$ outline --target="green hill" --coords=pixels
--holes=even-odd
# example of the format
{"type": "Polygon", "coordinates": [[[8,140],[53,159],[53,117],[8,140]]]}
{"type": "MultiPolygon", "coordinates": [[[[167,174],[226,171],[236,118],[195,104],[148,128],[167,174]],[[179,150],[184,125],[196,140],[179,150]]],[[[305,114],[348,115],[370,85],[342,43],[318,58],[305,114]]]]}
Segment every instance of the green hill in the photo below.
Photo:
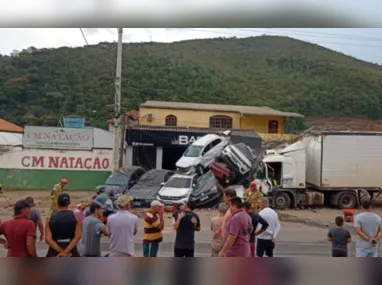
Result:
{"type": "MultiPolygon", "coordinates": [[[[308,116],[321,117],[351,117],[375,119],[382,118],[382,67],[355,59],[316,45],[285,37],[262,36],[243,39],[232,38],[183,41],[174,43],[144,43],[124,44],[123,59],[123,78],[122,103],[124,110],[137,109],[139,104],[147,100],[157,100],[228,104],[267,106],[286,111],[298,112],[308,116]]],[[[57,125],[58,119],[63,115],[77,114],[86,116],[88,124],[94,126],[105,127],[105,121],[111,117],[113,110],[106,105],[113,104],[114,96],[113,78],[115,74],[116,43],[101,43],[96,45],[79,48],[40,49],[30,48],[21,52],[15,56],[0,56],[0,117],[20,125],[28,124],[57,125]]]]}

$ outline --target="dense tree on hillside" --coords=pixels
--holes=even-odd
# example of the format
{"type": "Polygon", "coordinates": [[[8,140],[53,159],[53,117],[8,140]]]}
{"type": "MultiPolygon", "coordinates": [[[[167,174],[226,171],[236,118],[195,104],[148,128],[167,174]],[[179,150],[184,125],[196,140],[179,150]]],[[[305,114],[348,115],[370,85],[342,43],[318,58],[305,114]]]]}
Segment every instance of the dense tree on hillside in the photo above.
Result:
{"type": "MultiPolygon", "coordinates": [[[[185,101],[190,102],[268,106],[286,111],[298,112],[308,116],[320,117],[324,116],[341,117],[346,116],[375,119],[382,118],[382,67],[361,61],[316,45],[284,37],[262,36],[243,39],[214,39],[186,41],[168,44],[162,43],[145,43],[125,44],[123,53],[122,104],[124,110],[137,109],[139,104],[147,100],[185,101]]],[[[111,106],[114,99],[113,79],[115,75],[116,43],[104,43],[80,48],[38,49],[31,47],[20,52],[16,51],[10,56],[0,56],[0,116],[17,124],[34,124],[55,126],[63,115],[86,115],[88,125],[105,127],[105,123],[113,114],[111,106]]],[[[303,127],[302,122],[293,122],[290,130],[303,127]]]]}

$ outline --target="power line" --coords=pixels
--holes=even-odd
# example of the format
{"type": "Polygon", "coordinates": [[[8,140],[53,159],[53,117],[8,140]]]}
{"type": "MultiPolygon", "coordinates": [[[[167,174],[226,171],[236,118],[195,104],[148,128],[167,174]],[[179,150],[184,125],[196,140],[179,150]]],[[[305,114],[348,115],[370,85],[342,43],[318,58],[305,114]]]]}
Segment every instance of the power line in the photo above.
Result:
{"type": "Polygon", "coordinates": [[[83,38],[86,43],[86,45],[89,45],[85,35],[82,29],[83,28],[79,28],[83,37],[83,38]]]}
{"type": "MultiPolygon", "coordinates": [[[[222,31],[208,30],[199,29],[191,28],[179,28],[182,30],[186,30],[202,32],[219,34],[223,34],[232,36],[237,37],[237,36],[248,37],[253,37],[258,35],[251,34],[247,34],[227,32],[222,31]]],[[[319,44],[332,44],[341,45],[352,46],[367,47],[378,48],[382,48],[382,46],[370,45],[365,45],[349,43],[339,42],[334,42],[318,41],[315,41],[310,43],[319,44]]],[[[250,32],[265,33],[260,30],[254,31],[254,30],[234,29],[229,29],[232,30],[238,30],[243,31],[250,32]]],[[[268,31],[266,32],[270,33],[281,34],[278,32],[274,32],[268,31]]],[[[303,37],[305,36],[303,35],[299,35],[303,37]]],[[[358,39],[361,40],[361,39],[362,38],[358,39]]]]}
{"type": "Polygon", "coordinates": [[[342,34],[327,33],[319,32],[306,31],[290,29],[286,29],[282,28],[283,29],[275,28],[269,28],[272,30],[277,30],[286,31],[309,34],[318,35],[323,35],[327,37],[332,37],[348,39],[365,40],[382,42],[382,38],[376,37],[370,37],[358,36],[342,34]]]}

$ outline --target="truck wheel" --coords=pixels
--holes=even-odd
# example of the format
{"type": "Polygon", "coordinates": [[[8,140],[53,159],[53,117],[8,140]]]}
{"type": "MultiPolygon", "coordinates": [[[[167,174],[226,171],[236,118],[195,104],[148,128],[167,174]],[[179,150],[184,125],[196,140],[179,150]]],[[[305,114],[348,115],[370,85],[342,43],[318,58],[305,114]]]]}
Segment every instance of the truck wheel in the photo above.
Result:
{"type": "Polygon", "coordinates": [[[354,209],[354,208],[356,205],[356,197],[354,194],[350,193],[344,193],[342,194],[341,194],[338,200],[338,207],[341,209],[354,209]]]}
{"type": "Polygon", "coordinates": [[[274,204],[276,209],[281,210],[285,210],[289,208],[290,208],[291,204],[291,199],[288,194],[284,192],[281,192],[276,194],[274,204]]]}

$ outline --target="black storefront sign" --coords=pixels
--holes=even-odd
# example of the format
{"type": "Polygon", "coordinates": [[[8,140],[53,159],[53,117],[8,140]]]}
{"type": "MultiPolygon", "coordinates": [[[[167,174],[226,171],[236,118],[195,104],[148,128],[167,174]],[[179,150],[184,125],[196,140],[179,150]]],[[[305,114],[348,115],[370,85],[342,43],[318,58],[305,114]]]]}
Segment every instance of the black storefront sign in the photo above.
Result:
{"type": "MultiPolygon", "coordinates": [[[[168,130],[164,131],[160,130],[129,129],[128,129],[126,131],[126,141],[128,146],[143,146],[166,147],[164,148],[173,147],[186,147],[193,142],[199,138],[204,136],[209,133],[198,132],[172,131],[168,130]]],[[[262,140],[260,137],[252,136],[235,135],[234,132],[231,136],[232,143],[244,143],[256,151],[260,151],[261,149],[262,140]]]]}
{"type": "Polygon", "coordinates": [[[207,134],[205,133],[190,132],[174,131],[163,131],[153,130],[131,129],[126,129],[126,141],[128,146],[147,146],[164,147],[187,146],[192,143],[199,138],[207,134]]]}

